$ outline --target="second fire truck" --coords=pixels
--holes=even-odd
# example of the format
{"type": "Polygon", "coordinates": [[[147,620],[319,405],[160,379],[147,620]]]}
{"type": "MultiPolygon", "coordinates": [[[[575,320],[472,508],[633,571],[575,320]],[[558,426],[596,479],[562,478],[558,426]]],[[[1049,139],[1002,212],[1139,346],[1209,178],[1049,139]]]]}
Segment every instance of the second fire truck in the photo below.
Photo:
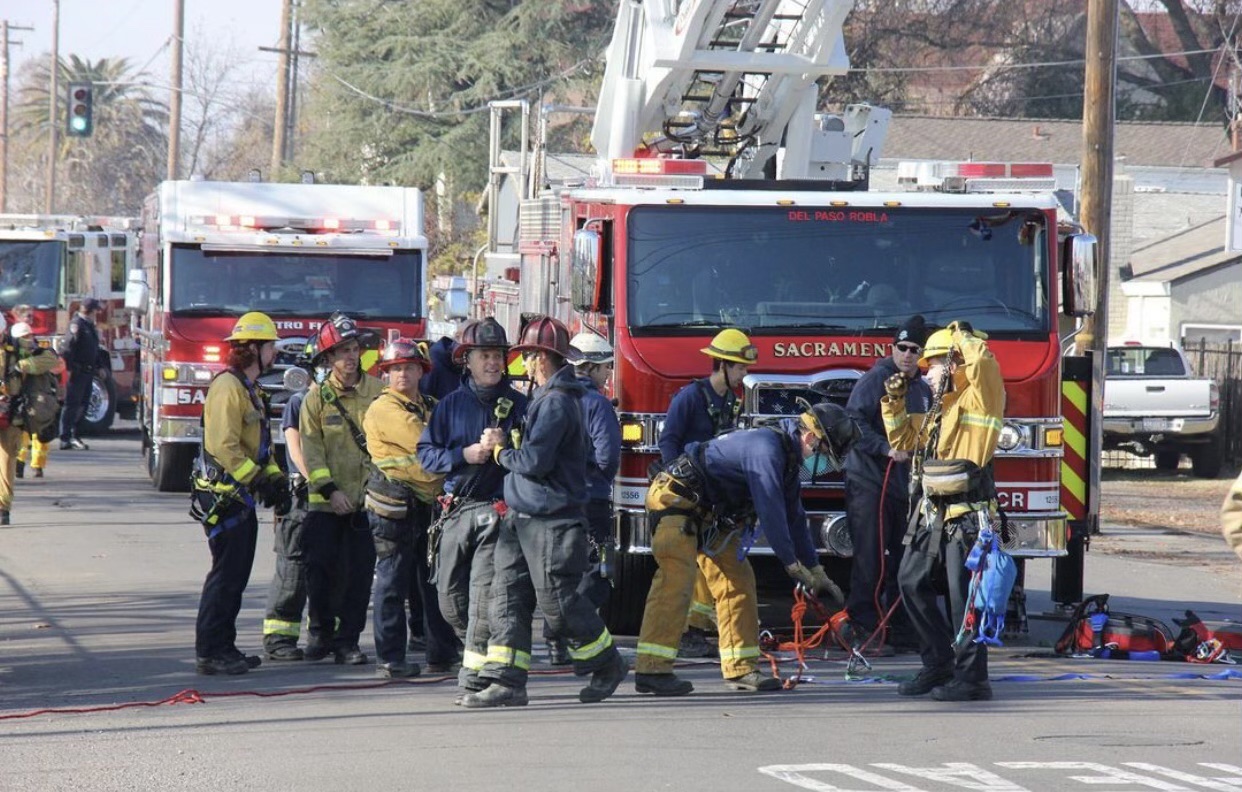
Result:
{"type": "Polygon", "coordinates": [[[273,420],[278,420],[290,393],[284,378],[298,379],[294,364],[309,338],[334,311],[343,311],[384,339],[424,336],[426,317],[426,249],[421,192],[409,188],[342,185],[166,181],[146,201],[143,214],[142,270],[131,285],[126,304],[141,315],[141,396],[139,416],[147,466],[157,490],[187,490],[191,467],[201,441],[201,414],[208,384],[223,367],[227,345],[223,341],[240,314],[260,310],[273,318],[281,335],[276,366],[259,381],[272,396],[273,420]]]}

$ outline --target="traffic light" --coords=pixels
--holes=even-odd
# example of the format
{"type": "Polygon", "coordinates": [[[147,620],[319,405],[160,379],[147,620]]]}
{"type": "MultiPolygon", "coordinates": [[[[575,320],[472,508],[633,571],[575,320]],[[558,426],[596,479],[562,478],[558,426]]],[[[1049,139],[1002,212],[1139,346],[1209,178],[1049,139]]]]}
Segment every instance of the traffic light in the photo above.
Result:
{"type": "Polygon", "coordinates": [[[69,82],[68,90],[67,135],[71,137],[89,137],[93,130],[93,84],[89,82],[69,82]]]}

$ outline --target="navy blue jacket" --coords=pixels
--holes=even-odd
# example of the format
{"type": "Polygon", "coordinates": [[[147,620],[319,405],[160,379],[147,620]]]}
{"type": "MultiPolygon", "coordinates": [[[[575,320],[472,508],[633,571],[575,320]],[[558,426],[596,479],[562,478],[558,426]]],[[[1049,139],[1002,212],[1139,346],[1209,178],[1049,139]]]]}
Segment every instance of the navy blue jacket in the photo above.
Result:
{"type": "MultiPolygon", "coordinates": [[[[787,471],[788,455],[778,432],[768,427],[731,432],[707,441],[703,453],[707,495],[713,504],[724,507],[725,511],[753,506],[759,525],[775,555],[785,567],[799,561],[809,567],[819,563],[801,499],[797,471],[787,471]]],[[[801,464],[800,433],[796,419],[785,419],[780,424],[780,432],[790,438],[801,464]]],[[[691,443],[685,452],[693,456],[701,443],[691,443]]]]}
{"type": "Polygon", "coordinates": [[[587,462],[587,490],[589,500],[611,500],[613,483],[619,468],[621,448],[620,425],[611,401],[598,389],[590,378],[581,376],[576,379],[585,390],[580,400],[587,434],[593,451],[587,462]]]}
{"type": "Polygon", "coordinates": [[[545,384],[534,391],[526,413],[520,448],[508,448],[498,454],[499,463],[509,472],[504,481],[505,502],[513,509],[530,515],[549,516],[581,515],[587,499],[586,479],[588,442],[580,404],[585,389],[578,382],[571,367],[567,365],[556,372],[545,384]]]}
{"type": "MultiPolygon", "coordinates": [[[[480,469],[479,477],[471,487],[470,498],[486,500],[501,498],[503,493],[503,472],[490,459],[481,466],[467,463],[464,456],[464,448],[478,442],[484,430],[494,424],[495,401],[484,403],[470,386],[468,379],[437,404],[417,445],[417,459],[427,472],[446,474],[445,491],[452,494],[460,483],[480,469]]],[[[496,396],[510,399],[514,403],[509,415],[500,426],[508,437],[509,430],[519,424],[527,405],[527,398],[509,385],[506,379],[496,390],[496,396]]]]}
{"type": "MultiPolygon", "coordinates": [[[[853,445],[845,460],[845,473],[851,483],[874,489],[877,495],[885,487],[884,480],[888,466],[890,449],[880,409],[880,400],[885,394],[884,381],[900,371],[891,357],[880,358],[855,384],[847,404],[847,409],[856,419],[861,435],[853,445]]],[[[909,381],[906,399],[907,412],[924,414],[929,411],[932,396],[930,387],[921,376],[909,381]]],[[[908,497],[910,462],[894,463],[889,474],[885,497],[905,501],[908,497]]]]}
{"type": "Polygon", "coordinates": [[[690,443],[705,441],[734,426],[733,406],[737,396],[731,392],[719,397],[708,380],[704,378],[684,386],[674,397],[669,406],[665,422],[658,441],[663,464],[666,466],[682,454],[690,443]]]}
{"type": "Polygon", "coordinates": [[[456,345],[452,338],[443,337],[429,347],[429,353],[433,366],[431,370],[420,379],[419,387],[420,393],[431,396],[439,402],[462,385],[463,370],[452,361],[452,352],[456,345]]]}

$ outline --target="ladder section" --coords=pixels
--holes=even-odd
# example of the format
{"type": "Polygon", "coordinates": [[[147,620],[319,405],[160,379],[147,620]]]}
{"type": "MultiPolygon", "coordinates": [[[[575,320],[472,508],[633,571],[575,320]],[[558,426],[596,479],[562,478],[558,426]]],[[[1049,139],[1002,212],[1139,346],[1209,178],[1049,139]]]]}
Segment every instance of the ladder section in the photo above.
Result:
{"type": "Polygon", "coordinates": [[[592,141],[605,160],[651,152],[735,157],[764,144],[776,146],[796,109],[809,98],[814,103],[818,78],[844,73],[849,65],[841,32],[854,0],[683,0],[674,8],[673,0],[623,1],[612,41],[592,141]]]}

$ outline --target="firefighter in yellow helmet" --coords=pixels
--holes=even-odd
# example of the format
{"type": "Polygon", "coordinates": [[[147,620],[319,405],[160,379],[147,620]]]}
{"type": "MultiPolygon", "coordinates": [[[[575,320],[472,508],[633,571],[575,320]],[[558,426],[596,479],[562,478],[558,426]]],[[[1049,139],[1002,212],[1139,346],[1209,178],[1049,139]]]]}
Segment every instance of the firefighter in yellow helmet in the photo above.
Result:
{"type": "Polygon", "coordinates": [[[193,480],[192,512],[204,527],[213,561],[203,586],[196,624],[196,671],[201,674],[241,674],[261,663],[258,656],[244,656],[236,647],[236,619],[251,572],[257,541],[257,504],[275,507],[278,516],[290,508],[288,481],[272,458],[267,399],[257,384],[258,376],[275,361],[277,332],[273,321],[264,313],[252,312],[241,315],[228,338],[227,369],[212,379],[203,408],[203,444],[193,480]]]}
{"type": "MultiPolygon", "coordinates": [[[[701,352],[713,360],[713,369],[709,376],[692,382],[677,392],[669,406],[667,416],[658,441],[661,453],[661,463],[666,466],[679,457],[691,442],[703,442],[735,427],[741,412],[741,404],[737,392],[750,368],[758,359],[758,351],[745,333],[735,328],[726,328],[718,333],[701,352]]],[[[683,657],[705,657],[715,655],[715,649],[707,642],[707,635],[715,630],[715,603],[704,575],[700,573],[697,578],[688,616],[688,627],[681,640],[679,654],[683,657]]]]}
{"type": "Polygon", "coordinates": [[[754,571],[745,555],[759,522],[770,547],[792,579],[843,604],[843,596],[819,563],[800,495],[800,474],[805,469],[812,477],[838,469],[860,430],[842,407],[822,402],[776,425],[737,431],[702,442],[690,443],[685,453],[655,477],[644,503],[653,521],[652,553],[658,565],[646,602],[637,648],[635,690],[660,696],[680,696],[692,692],[693,684],[672,674],[678,651],[676,644],[698,571],[706,576],[718,604],[721,668],[727,689],[749,692],[779,690],[780,680],[759,672],[759,621],[754,571]]]}
{"type": "Polygon", "coordinates": [[[954,638],[966,612],[971,572],[963,565],[979,533],[980,515],[987,516],[995,509],[995,489],[990,466],[1002,425],[1005,403],[1004,384],[997,361],[985,343],[986,336],[962,321],[931,333],[924,344],[921,362],[926,364],[934,398],[928,415],[908,414],[906,396],[908,379],[895,375],[885,382],[886,394],[881,400],[881,411],[891,447],[914,452],[914,478],[921,488],[917,521],[897,577],[910,622],[918,635],[923,666],[916,678],[900,684],[898,693],[909,697],[931,693],[932,698],[945,701],[987,700],[993,696],[988,679],[986,644],[969,641],[955,649],[954,638]],[[939,603],[935,579],[946,580],[951,623],[939,603]]]}

